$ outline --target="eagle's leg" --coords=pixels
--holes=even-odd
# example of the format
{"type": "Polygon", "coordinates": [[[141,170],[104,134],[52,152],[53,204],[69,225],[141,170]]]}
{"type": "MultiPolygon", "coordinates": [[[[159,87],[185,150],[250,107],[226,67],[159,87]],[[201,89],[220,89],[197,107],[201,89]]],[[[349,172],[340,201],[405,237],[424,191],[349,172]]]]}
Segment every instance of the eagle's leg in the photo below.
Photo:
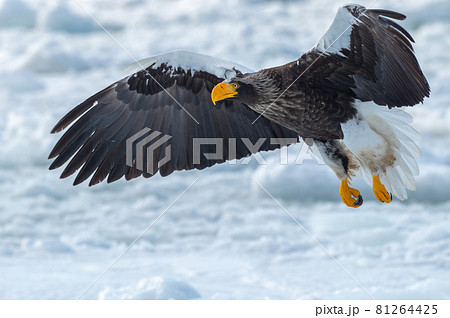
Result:
{"type": "Polygon", "coordinates": [[[386,203],[390,203],[392,200],[392,195],[386,190],[385,186],[381,183],[379,175],[375,175],[372,177],[373,181],[373,191],[378,201],[386,203]]]}
{"type": "Polygon", "coordinates": [[[343,180],[341,180],[340,190],[340,194],[343,201],[347,206],[354,208],[356,208],[362,205],[363,201],[362,197],[359,191],[353,188],[349,187],[348,180],[347,178],[343,180]]]}
{"type": "Polygon", "coordinates": [[[354,172],[358,167],[357,161],[342,141],[338,140],[334,140],[322,141],[314,140],[315,143],[323,160],[336,174],[341,181],[340,188],[340,194],[343,202],[349,207],[356,208],[362,205],[363,199],[359,191],[349,186],[349,181],[354,172]]]}

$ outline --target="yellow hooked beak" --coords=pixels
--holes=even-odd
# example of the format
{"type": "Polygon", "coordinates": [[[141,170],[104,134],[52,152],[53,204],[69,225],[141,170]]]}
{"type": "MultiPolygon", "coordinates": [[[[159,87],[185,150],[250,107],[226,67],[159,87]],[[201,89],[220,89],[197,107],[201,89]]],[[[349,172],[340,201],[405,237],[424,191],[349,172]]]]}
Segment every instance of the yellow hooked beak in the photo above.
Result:
{"type": "Polygon", "coordinates": [[[216,102],[219,101],[232,97],[238,94],[239,93],[235,90],[240,86],[236,83],[220,83],[214,87],[211,94],[212,101],[216,106],[216,102]]]}

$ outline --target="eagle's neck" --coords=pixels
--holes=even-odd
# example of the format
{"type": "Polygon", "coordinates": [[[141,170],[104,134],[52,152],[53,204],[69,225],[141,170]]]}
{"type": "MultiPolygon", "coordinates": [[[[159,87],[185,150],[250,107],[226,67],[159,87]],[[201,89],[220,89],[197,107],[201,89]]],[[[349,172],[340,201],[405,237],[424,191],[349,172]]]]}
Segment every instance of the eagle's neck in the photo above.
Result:
{"type": "Polygon", "coordinates": [[[298,104],[298,99],[293,95],[297,95],[298,91],[292,81],[293,76],[296,72],[295,68],[296,66],[295,62],[281,66],[267,69],[265,69],[251,74],[245,79],[253,86],[255,93],[255,99],[247,104],[258,113],[267,112],[276,111],[282,108],[296,107],[298,104]]]}

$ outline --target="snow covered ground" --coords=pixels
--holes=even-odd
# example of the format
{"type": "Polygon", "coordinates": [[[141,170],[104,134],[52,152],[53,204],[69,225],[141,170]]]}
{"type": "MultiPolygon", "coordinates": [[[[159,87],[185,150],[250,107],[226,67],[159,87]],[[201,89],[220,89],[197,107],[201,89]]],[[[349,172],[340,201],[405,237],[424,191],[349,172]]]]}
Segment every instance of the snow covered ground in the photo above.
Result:
{"type": "MultiPolygon", "coordinates": [[[[408,201],[382,205],[375,201],[368,187],[357,182],[365,198],[364,206],[357,210],[347,208],[338,197],[338,181],[328,168],[310,161],[301,166],[277,164],[279,152],[262,154],[270,164],[259,167],[253,162],[247,166],[223,164],[201,172],[181,172],[166,178],[157,177],[129,182],[72,187],[73,179],[58,180],[61,170],[48,172],[48,153],[59,136],[48,134],[55,122],[73,106],[122,76],[119,70],[133,61],[74,1],[20,0],[0,0],[0,299],[75,299],[198,177],[198,181],[83,295],[83,299],[363,299],[370,298],[353,280],[357,281],[376,299],[407,298],[450,298],[450,68],[450,2],[446,0],[378,0],[374,6],[401,11],[409,17],[403,24],[415,38],[417,55],[432,87],[432,98],[409,112],[415,116],[415,127],[421,132],[424,157],[418,161],[421,169],[416,192],[411,193],[408,201]],[[251,178],[261,183],[350,274],[351,279],[251,178]]],[[[201,0],[192,1],[142,0],[77,0],[94,17],[137,59],[176,49],[184,49],[229,59],[255,69],[288,62],[313,46],[330,24],[338,7],[348,1],[322,0],[275,1],[201,0]]],[[[299,146],[293,146],[289,153],[298,154],[299,146]]],[[[373,1],[360,1],[368,6],[373,1]]]]}

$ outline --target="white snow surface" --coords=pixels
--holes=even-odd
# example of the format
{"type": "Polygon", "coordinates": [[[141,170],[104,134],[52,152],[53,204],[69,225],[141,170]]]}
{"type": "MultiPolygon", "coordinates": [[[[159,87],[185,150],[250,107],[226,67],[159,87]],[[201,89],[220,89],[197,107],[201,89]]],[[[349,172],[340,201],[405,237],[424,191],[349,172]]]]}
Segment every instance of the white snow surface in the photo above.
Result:
{"type": "MultiPolygon", "coordinates": [[[[365,203],[359,210],[347,208],[340,200],[338,192],[339,182],[328,167],[307,159],[302,166],[293,164],[302,145],[289,146],[289,165],[279,165],[281,152],[262,153],[268,165],[257,165],[254,157],[248,165],[222,164],[206,170],[176,173],[166,178],[159,177],[109,184],[72,186],[73,178],[58,180],[61,169],[49,172],[47,156],[60,135],[50,135],[50,130],[61,116],[88,97],[123,76],[121,69],[134,61],[74,1],[0,0],[0,295],[0,299],[75,299],[198,177],[198,181],[90,288],[82,295],[83,299],[369,299],[367,295],[252,179],[256,180],[376,299],[450,299],[450,54],[450,6],[447,0],[377,1],[376,7],[400,11],[409,17],[402,24],[415,38],[417,55],[432,88],[432,96],[421,105],[406,110],[415,118],[413,125],[422,135],[420,146],[425,156],[418,160],[421,172],[416,181],[418,190],[408,193],[409,200],[384,205],[376,202],[370,189],[360,179],[352,184],[363,192],[365,203]]],[[[284,1],[154,0],[78,0],[81,6],[101,23],[129,53],[139,59],[175,50],[187,50],[234,61],[254,70],[292,61],[311,48],[330,26],[338,9],[346,1],[324,0],[284,1]]],[[[362,1],[360,5],[369,6],[371,1],[362,1]]]]}

